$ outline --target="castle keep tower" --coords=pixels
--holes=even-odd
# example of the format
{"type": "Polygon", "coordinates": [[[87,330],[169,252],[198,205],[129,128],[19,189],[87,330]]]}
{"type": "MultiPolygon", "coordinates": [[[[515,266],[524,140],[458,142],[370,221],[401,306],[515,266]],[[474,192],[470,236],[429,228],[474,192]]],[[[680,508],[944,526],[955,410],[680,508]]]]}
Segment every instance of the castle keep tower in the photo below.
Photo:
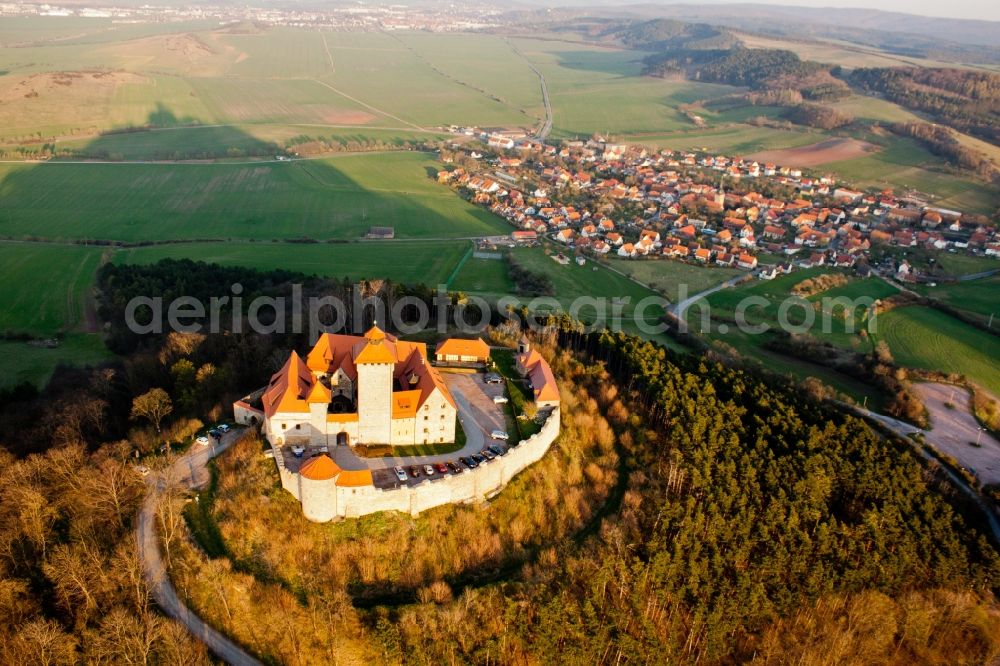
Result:
{"type": "Polygon", "coordinates": [[[388,347],[393,344],[377,326],[373,326],[364,336],[364,342],[359,342],[355,350],[354,362],[357,369],[358,420],[358,442],[364,444],[390,444],[392,437],[392,396],[394,367],[396,362],[396,354],[388,347]]]}

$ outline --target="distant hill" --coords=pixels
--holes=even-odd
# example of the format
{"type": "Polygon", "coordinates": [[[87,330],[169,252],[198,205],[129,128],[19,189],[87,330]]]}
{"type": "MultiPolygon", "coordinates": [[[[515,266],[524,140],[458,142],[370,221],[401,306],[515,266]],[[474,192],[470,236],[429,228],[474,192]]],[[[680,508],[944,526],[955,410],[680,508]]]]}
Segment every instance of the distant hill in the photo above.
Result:
{"type": "Polygon", "coordinates": [[[607,0],[573,0],[565,5],[559,1],[531,0],[532,5],[564,5],[554,9],[539,11],[537,15],[588,16],[598,18],[663,19],[704,24],[775,36],[797,39],[835,39],[876,48],[900,55],[973,63],[1000,64],[1000,22],[929,17],[870,9],[792,7],[757,4],[712,3],[694,4],[647,3],[611,6],[607,0]]]}
{"type": "Polygon", "coordinates": [[[693,24],[667,19],[656,19],[636,24],[630,24],[607,31],[604,36],[616,39],[627,46],[641,50],[658,51],[676,48],[695,49],[728,49],[743,43],[736,36],[726,30],[704,24],[693,24]]]}

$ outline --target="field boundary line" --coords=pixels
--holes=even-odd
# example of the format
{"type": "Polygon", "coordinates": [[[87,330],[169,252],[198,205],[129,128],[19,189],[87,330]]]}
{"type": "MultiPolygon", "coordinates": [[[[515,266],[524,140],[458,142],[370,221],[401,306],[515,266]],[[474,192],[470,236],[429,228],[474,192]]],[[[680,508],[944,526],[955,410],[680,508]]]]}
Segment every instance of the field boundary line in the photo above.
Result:
{"type": "Polygon", "coordinates": [[[328,44],[324,33],[321,28],[319,32],[332,72],[336,73],[336,70],[330,49],[328,44]]]}
{"type": "Polygon", "coordinates": [[[375,112],[403,123],[419,130],[426,131],[426,129],[409,121],[380,109],[369,104],[338,89],[322,80],[313,78],[311,80],[346,98],[375,112]]]}
{"type": "Polygon", "coordinates": [[[465,255],[461,258],[448,278],[445,282],[445,287],[450,290],[452,282],[453,282],[462,268],[475,251],[475,243],[470,243],[470,246],[465,255]]]}

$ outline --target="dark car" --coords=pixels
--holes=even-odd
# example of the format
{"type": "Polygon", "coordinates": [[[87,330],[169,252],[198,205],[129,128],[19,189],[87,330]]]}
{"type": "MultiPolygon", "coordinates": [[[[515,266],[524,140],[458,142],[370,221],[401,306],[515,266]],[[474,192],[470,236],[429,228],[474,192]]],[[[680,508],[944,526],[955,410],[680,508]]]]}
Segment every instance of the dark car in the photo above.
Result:
{"type": "Polygon", "coordinates": [[[434,469],[440,474],[447,474],[449,468],[445,464],[441,463],[434,464],[434,469]]]}
{"type": "Polygon", "coordinates": [[[478,464],[482,464],[486,462],[486,459],[482,456],[478,454],[472,454],[474,455],[470,456],[472,460],[476,462],[478,464]]]}
{"type": "Polygon", "coordinates": [[[447,461],[447,467],[451,472],[456,474],[462,471],[460,467],[455,463],[451,461],[447,461]]]}
{"type": "Polygon", "coordinates": [[[421,474],[420,468],[417,466],[411,466],[409,469],[410,476],[413,478],[418,478],[421,474]]]}
{"type": "Polygon", "coordinates": [[[484,457],[485,459],[489,461],[493,460],[496,456],[489,450],[484,448],[484,449],[480,451],[480,455],[484,457]]]}
{"type": "Polygon", "coordinates": [[[211,429],[208,434],[213,438],[217,440],[221,439],[222,435],[218,430],[214,429],[211,429]]]}
{"type": "Polygon", "coordinates": [[[479,463],[472,458],[474,457],[461,457],[460,461],[468,467],[468,468],[473,469],[477,468],[479,463]]]}
{"type": "Polygon", "coordinates": [[[506,452],[497,445],[491,445],[487,447],[488,450],[497,456],[501,456],[506,452]]]}

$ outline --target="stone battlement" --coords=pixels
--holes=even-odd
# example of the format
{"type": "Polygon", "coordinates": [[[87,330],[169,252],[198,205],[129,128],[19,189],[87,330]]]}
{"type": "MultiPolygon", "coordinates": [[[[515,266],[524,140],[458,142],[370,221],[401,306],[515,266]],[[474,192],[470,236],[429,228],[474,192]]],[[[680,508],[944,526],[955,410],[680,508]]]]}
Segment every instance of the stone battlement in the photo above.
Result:
{"type": "MultiPolygon", "coordinates": [[[[425,477],[419,484],[394,488],[379,488],[371,484],[355,485],[340,483],[337,478],[317,480],[300,475],[277,462],[283,488],[295,496],[301,502],[305,516],[314,522],[325,522],[339,518],[352,518],[382,511],[398,511],[416,515],[431,508],[451,503],[480,502],[497,493],[519,472],[541,459],[558,436],[560,428],[560,409],[554,407],[539,432],[511,448],[506,454],[475,469],[464,469],[462,473],[425,477]]],[[[281,459],[281,452],[275,450],[275,460],[281,459]]]]}

